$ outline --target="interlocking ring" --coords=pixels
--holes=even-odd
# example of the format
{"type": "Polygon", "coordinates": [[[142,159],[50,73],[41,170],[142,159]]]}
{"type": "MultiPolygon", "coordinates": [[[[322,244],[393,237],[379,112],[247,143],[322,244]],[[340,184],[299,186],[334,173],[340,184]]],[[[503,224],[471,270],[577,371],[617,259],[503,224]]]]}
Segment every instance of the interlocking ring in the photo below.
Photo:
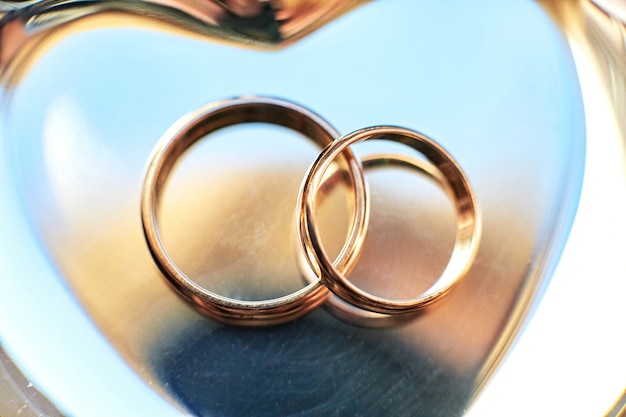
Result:
{"type": "Polygon", "coordinates": [[[332,292],[351,304],[364,310],[388,315],[413,313],[419,311],[444,295],[465,275],[471,265],[477,250],[481,228],[481,222],[476,199],[468,180],[459,165],[445,149],[428,137],[418,132],[404,128],[389,126],[379,126],[358,130],[335,141],[325,148],[311,167],[304,181],[300,197],[299,237],[308,263],[315,273],[332,292]],[[456,240],[450,260],[441,277],[424,293],[414,298],[403,300],[394,300],[373,295],[357,287],[348,280],[343,272],[333,266],[322,246],[315,222],[315,202],[325,174],[333,160],[351,145],[363,141],[377,139],[394,141],[408,146],[419,152],[442,173],[452,193],[457,215],[457,227],[456,240]]]}
{"type": "MultiPolygon", "coordinates": [[[[454,200],[454,193],[446,179],[445,175],[435,166],[422,158],[415,157],[407,154],[391,153],[378,153],[365,155],[360,157],[364,171],[370,169],[395,167],[413,170],[434,181],[447,195],[450,199],[454,200]]],[[[337,296],[333,295],[327,299],[324,305],[334,316],[349,324],[370,328],[379,327],[385,328],[406,323],[414,318],[414,314],[384,314],[366,310],[353,305],[337,296]]],[[[301,263],[300,268],[305,279],[309,282],[314,282],[318,277],[310,268],[304,255],[299,258],[301,263]]],[[[342,174],[338,169],[330,173],[321,185],[322,191],[327,183],[332,183],[331,179],[336,175],[342,174]]],[[[301,241],[298,241],[297,251],[302,252],[301,241]]],[[[299,204],[302,204],[303,193],[299,193],[299,204]]]]}
{"type": "Polygon", "coordinates": [[[476,254],[481,230],[481,220],[474,194],[468,180],[459,165],[445,149],[423,134],[402,127],[380,126],[361,129],[343,137],[324,119],[307,109],[291,102],[274,98],[250,96],[220,101],[206,106],[180,120],[167,131],[156,146],[147,169],[142,191],[141,212],[143,229],[152,257],[173,288],[185,299],[203,313],[221,322],[248,326],[276,324],[296,318],[315,308],[327,299],[331,291],[352,306],[346,306],[332,297],[329,303],[339,317],[357,324],[381,323],[379,319],[409,316],[441,298],[466,275],[476,254]],[[301,187],[297,202],[299,250],[315,277],[302,270],[309,283],[304,287],[288,295],[263,301],[244,301],[219,295],[202,287],[185,275],[169,256],[161,239],[157,214],[161,192],[175,164],[185,151],[200,139],[222,128],[238,124],[255,122],[277,124],[299,132],[324,148],[307,173],[301,187]],[[372,139],[390,140],[409,146],[423,155],[427,161],[397,154],[376,155],[364,158],[366,167],[386,162],[420,170],[436,180],[453,200],[457,215],[457,230],[454,248],[448,264],[440,278],[425,292],[417,297],[404,300],[394,300],[373,295],[357,287],[346,278],[353,268],[359,256],[365,237],[369,213],[367,190],[361,162],[350,152],[349,145],[372,139]],[[355,209],[347,239],[335,262],[330,261],[320,241],[315,218],[315,203],[327,171],[338,156],[342,156],[340,169],[348,174],[355,209]]]}
{"type": "MultiPolygon", "coordinates": [[[[274,98],[250,96],[224,100],[210,104],[182,118],[165,133],[153,151],[143,184],[141,206],[141,215],[144,234],[152,256],[161,271],[175,290],[200,311],[221,322],[249,326],[275,324],[295,319],[316,307],[326,299],[329,294],[328,290],[319,279],[288,295],[263,301],[243,301],[223,296],[210,291],[197,284],[182,271],[169,256],[162,241],[158,221],[158,206],[161,192],[174,165],[184,152],[200,139],[219,129],[238,124],[259,122],[279,125],[301,133],[323,148],[340,136],[335,129],[321,117],[303,107],[288,101],[274,98]]],[[[347,240],[335,263],[335,269],[344,272],[349,271],[359,255],[366,230],[368,213],[367,197],[360,161],[347,149],[342,155],[344,162],[343,166],[349,176],[352,187],[355,210],[347,240]]]]}

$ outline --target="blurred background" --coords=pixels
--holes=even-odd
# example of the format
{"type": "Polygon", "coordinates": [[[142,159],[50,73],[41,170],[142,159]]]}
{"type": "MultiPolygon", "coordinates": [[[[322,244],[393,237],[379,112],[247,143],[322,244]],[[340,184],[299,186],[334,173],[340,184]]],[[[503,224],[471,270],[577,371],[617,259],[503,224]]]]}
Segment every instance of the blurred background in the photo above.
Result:
{"type": "MultiPolygon", "coordinates": [[[[0,327],[0,376],[0,416],[55,415],[89,410],[91,415],[177,415],[182,411],[202,415],[278,415],[285,409],[296,415],[547,415],[616,416],[624,414],[626,379],[624,316],[626,227],[625,77],[626,73],[623,1],[521,1],[499,2],[391,2],[389,15],[384,2],[284,1],[278,14],[272,2],[228,2],[158,1],[142,6],[134,3],[0,2],[2,88],[3,196],[19,195],[19,204],[3,203],[3,235],[27,231],[38,238],[32,243],[5,239],[1,246],[5,261],[0,274],[4,312],[0,327]],[[293,325],[258,331],[216,326],[189,309],[160,281],[142,243],[134,199],[142,169],[155,138],[182,114],[211,99],[246,92],[279,94],[301,102],[326,116],[343,132],[376,123],[393,123],[422,129],[443,141],[474,180],[486,213],[484,249],[466,283],[439,309],[398,330],[357,329],[320,311],[293,325]],[[345,32],[353,18],[362,30],[345,32]],[[25,229],[11,224],[26,215],[25,229]],[[259,50],[275,51],[272,60],[259,50]],[[396,22],[398,9],[408,16],[396,22]],[[46,253],[44,262],[31,254],[46,253]],[[315,84],[321,72],[326,83],[315,84]],[[234,90],[228,79],[239,79],[234,90]]],[[[289,204],[316,149],[283,132],[243,129],[203,142],[175,173],[163,211],[164,227],[178,262],[224,293],[246,285],[252,296],[292,290],[298,283],[289,250],[289,204]],[[277,226],[278,238],[258,225],[260,221],[277,226]],[[242,207],[249,209],[245,217],[228,216],[242,207]],[[220,263],[224,256],[238,258],[238,264],[220,263]],[[251,270],[259,271],[256,281],[246,281],[251,270]],[[258,259],[274,259],[269,270],[258,259]],[[221,208],[206,212],[218,198],[221,208]]],[[[393,287],[420,291],[430,282],[410,280],[414,272],[436,278],[451,248],[451,209],[440,189],[403,172],[368,173],[380,213],[398,210],[399,215],[372,224],[376,236],[364,253],[359,284],[381,292],[390,286],[378,283],[389,269],[401,278],[393,287]],[[429,227],[410,235],[402,221],[408,217],[429,227]],[[389,250],[380,268],[379,247],[389,250]],[[409,249],[418,244],[429,249],[416,254],[409,249]]],[[[343,198],[331,195],[320,208],[321,224],[330,250],[337,253],[348,218],[343,198]]]]}

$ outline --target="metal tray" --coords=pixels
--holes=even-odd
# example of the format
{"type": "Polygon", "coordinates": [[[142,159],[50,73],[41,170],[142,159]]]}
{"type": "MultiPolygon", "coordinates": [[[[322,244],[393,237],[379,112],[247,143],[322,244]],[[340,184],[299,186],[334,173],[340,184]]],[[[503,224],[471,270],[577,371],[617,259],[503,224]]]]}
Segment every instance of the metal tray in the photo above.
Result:
{"type": "MultiPolygon", "coordinates": [[[[575,413],[557,389],[541,385],[568,376],[569,367],[585,367],[590,353],[578,345],[579,335],[605,347],[624,342],[619,332],[590,331],[616,322],[619,292],[611,290],[616,271],[625,271],[616,254],[623,241],[604,238],[623,227],[619,207],[623,206],[623,151],[619,126],[606,133],[614,100],[593,96],[601,84],[583,36],[533,1],[404,1],[392,2],[141,2],[69,2],[3,3],[0,55],[2,105],[0,162],[0,345],[7,353],[3,390],[27,406],[4,402],[1,417],[24,412],[73,415],[332,416],[391,415],[395,416],[522,415],[545,405],[547,395],[557,411],[575,413]],[[251,329],[219,324],[193,310],[168,287],[148,252],[141,230],[139,197],[147,160],[158,138],[180,117],[210,101],[245,94],[277,96],[301,103],[329,120],[342,133],[381,123],[415,128],[435,138],[455,156],[473,183],[484,219],[479,253],[465,279],[442,301],[407,323],[381,328],[362,327],[339,320],[325,308],[281,326],[251,329]],[[501,373],[487,385],[520,333],[553,275],[554,284],[537,311],[537,326],[530,326],[501,373]],[[511,411],[512,402],[534,404],[511,411]],[[595,113],[588,103],[605,103],[595,113]],[[584,356],[573,360],[564,351],[584,356]]],[[[164,197],[163,224],[169,249],[181,266],[204,285],[227,293],[245,290],[250,297],[285,293],[302,285],[290,241],[296,197],[303,174],[320,150],[280,128],[251,125],[214,134],[191,149],[175,172],[164,197]]],[[[372,194],[372,210],[367,243],[353,278],[361,285],[390,296],[423,290],[444,269],[454,237],[454,215],[444,193],[422,176],[392,169],[366,172],[372,194]]],[[[340,249],[349,213],[341,197],[330,197],[319,210],[325,241],[331,251],[340,249]]],[[[614,351],[605,353],[612,368],[603,396],[616,399],[621,388],[616,372],[625,367],[614,351]]],[[[588,401],[588,411],[608,410],[610,401],[603,397],[588,401]]],[[[355,148],[366,155],[372,148],[355,148]]]]}

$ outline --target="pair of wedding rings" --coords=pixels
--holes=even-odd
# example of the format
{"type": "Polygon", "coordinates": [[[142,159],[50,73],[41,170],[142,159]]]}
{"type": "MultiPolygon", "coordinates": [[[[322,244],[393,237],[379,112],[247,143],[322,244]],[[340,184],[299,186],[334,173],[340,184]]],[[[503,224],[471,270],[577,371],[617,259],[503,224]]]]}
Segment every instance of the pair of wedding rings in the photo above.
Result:
{"type": "Polygon", "coordinates": [[[278,324],[297,318],[317,307],[328,299],[340,315],[353,314],[369,319],[412,315],[439,299],[466,275],[476,254],[480,235],[481,225],[477,202],[469,182],[460,166],[444,148],[423,134],[405,128],[389,126],[368,127],[342,136],[323,118],[309,110],[292,102],[269,97],[247,96],[214,102],[182,118],[167,131],[156,146],[150,159],[142,190],[141,213],[144,233],[153,259],[172,287],[186,300],[204,314],[222,323],[251,326],[278,324]],[[306,174],[299,193],[297,205],[298,237],[302,252],[311,271],[302,271],[309,284],[297,291],[281,297],[260,301],[246,301],[222,296],[199,285],[186,275],[170,257],[163,243],[158,223],[158,208],[162,190],[175,164],[186,150],[199,140],[222,128],[244,123],[264,123],[278,125],[294,130],[309,138],[323,149],[306,174]],[[369,200],[362,168],[383,163],[413,167],[434,178],[449,195],[455,206],[457,223],[455,244],[447,266],[437,281],[425,292],[414,298],[394,300],[376,296],[357,287],[346,278],[356,264],[365,238],[369,217],[369,200]],[[315,220],[315,203],[326,174],[335,160],[350,180],[355,209],[347,239],[336,260],[332,261],[322,246],[315,220]],[[376,155],[360,161],[350,150],[349,145],[373,139],[390,140],[409,146],[423,155],[426,160],[395,154],[376,155]],[[338,296],[329,298],[331,292],[338,296]]]}

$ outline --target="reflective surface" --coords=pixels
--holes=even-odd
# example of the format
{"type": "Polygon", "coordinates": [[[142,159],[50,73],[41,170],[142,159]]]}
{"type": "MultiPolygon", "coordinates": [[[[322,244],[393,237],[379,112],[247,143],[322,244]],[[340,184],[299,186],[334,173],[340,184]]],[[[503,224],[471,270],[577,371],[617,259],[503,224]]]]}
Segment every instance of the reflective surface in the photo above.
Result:
{"type": "MultiPolygon", "coordinates": [[[[624,130],[626,95],[625,85],[624,25],[618,18],[623,2],[610,0],[581,2],[580,7],[563,7],[566,2],[545,2],[563,26],[574,53],[585,104],[588,142],[585,175],[580,205],[567,245],[550,285],[524,333],[499,372],[478,400],[470,415],[475,416],[507,414],[511,416],[548,415],[624,416],[626,403],[626,358],[623,347],[626,343],[626,334],[622,330],[624,319],[623,295],[626,291],[626,264],[623,255],[626,244],[626,153],[624,130]],[[517,404],[513,410],[507,405],[517,404]]],[[[571,6],[579,2],[569,2],[571,6]]]]}
{"type": "MultiPolygon", "coordinates": [[[[339,138],[323,150],[307,172],[299,196],[299,238],[310,268],[325,286],[344,301],[362,310],[385,315],[406,315],[419,312],[432,305],[439,302],[458,285],[472,267],[479,245],[482,228],[481,215],[474,192],[462,168],[446,150],[430,138],[416,131],[394,126],[376,126],[362,128],[339,138]],[[372,294],[353,284],[346,272],[334,266],[332,260],[327,254],[321,241],[316,219],[317,196],[323,187],[323,180],[334,160],[357,143],[371,141],[389,141],[399,143],[413,149],[438,170],[445,179],[446,186],[441,188],[447,191],[455,208],[456,216],[456,238],[451,255],[442,273],[426,291],[420,294],[404,293],[402,299],[393,299],[372,294]]],[[[385,278],[380,281],[386,281],[393,286],[393,282],[385,278]]]]}
{"type": "MultiPolygon", "coordinates": [[[[213,291],[197,283],[182,270],[171,257],[163,242],[160,230],[159,211],[162,190],[166,187],[168,177],[182,155],[194,144],[221,129],[255,123],[262,123],[289,128],[314,142],[321,149],[339,139],[339,133],[325,120],[309,110],[290,101],[262,96],[245,96],[212,102],[192,113],[182,117],[160,139],[151,154],[142,187],[141,203],[142,229],[153,259],[174,290],[200,312],[217,321],[227,324],[245,326],[260,326],[280,324],[296,319],[322,304],[330,294],[319,278],[308,282],[306,286],[294,292],[277,297],[256,295],[251,299],[241,295],[246,289],[237,288],[237,296],[229,297],[213,291]]],[[[335,182],[341,184],[349,183],[353,211],[351,227],[343,247],[335,262],[340,269],[348,271],[358,260],[367,228],[369,209],[361,162],[348,150],[342,156],[343,166],[335,182]],[[342,181],[342,173],[349,177],[349,181],[342,181]]],[[[241,275],[254,275],[255,271],[244,271],[241,275]]],[[[303,197],[299,192],[298,199],[303,197]]]]}
{"type": "MultiPolygon", "coordinates": [[[[181,411],[202,415],[463,415],[506,351],[553,270],[575,212],[583,171],[585,132],[579,85],[568,46],[547,14],[533,1],[483,1],[438,5],[437,1],[373,2],[327,15],[328,24],[318,28],[318,18],[292,34],[267,39],[267,24],[257,31],[252,20],[234,35],[227,18],[199,26],[199,17],[152,4],[102,3],[27,9],[5,17],[2,29],[2,133],[0,185],[2,246],[0,268],[0,341],[30,379],[63,411],[71,415],[178,415],[181,411]],[[147,157],[159,136],[183,114],[213,100],[245,93],[276,95],[296,100],[329,118],[342,133],[373,124],[395,124],[424,131],[450,149],[471,180],[483,211],[483,240],[471,271],[445,302],[406,325],[382,330],[353,327],[320,310],[293,323],[266,329],[241,329],[219,325],[195,313],[164,285],[143,241],[139,215],[139,191],[147,157]]],[[[177,260],[207,285],[238,295],[236,291],[285,293],[301,286],[290,242],[295,196],[302,177],[317,152],[305,143],[286,139],[284,132],[253,127],[233,132],[192,150],[174,174],[164,198],[164,231],[177,260]]],[[[371,236],[353,276],[363,288],[392,297],[428,287],[446,265],[454,240],[453,210],[442,190],[415,174],[392,170],[368,175],[372,192],[371,236]]],[[[341,248],[349,215],[340,189],[336,201],[326,200],[320,211],[325,246],[341,248]]]]}

